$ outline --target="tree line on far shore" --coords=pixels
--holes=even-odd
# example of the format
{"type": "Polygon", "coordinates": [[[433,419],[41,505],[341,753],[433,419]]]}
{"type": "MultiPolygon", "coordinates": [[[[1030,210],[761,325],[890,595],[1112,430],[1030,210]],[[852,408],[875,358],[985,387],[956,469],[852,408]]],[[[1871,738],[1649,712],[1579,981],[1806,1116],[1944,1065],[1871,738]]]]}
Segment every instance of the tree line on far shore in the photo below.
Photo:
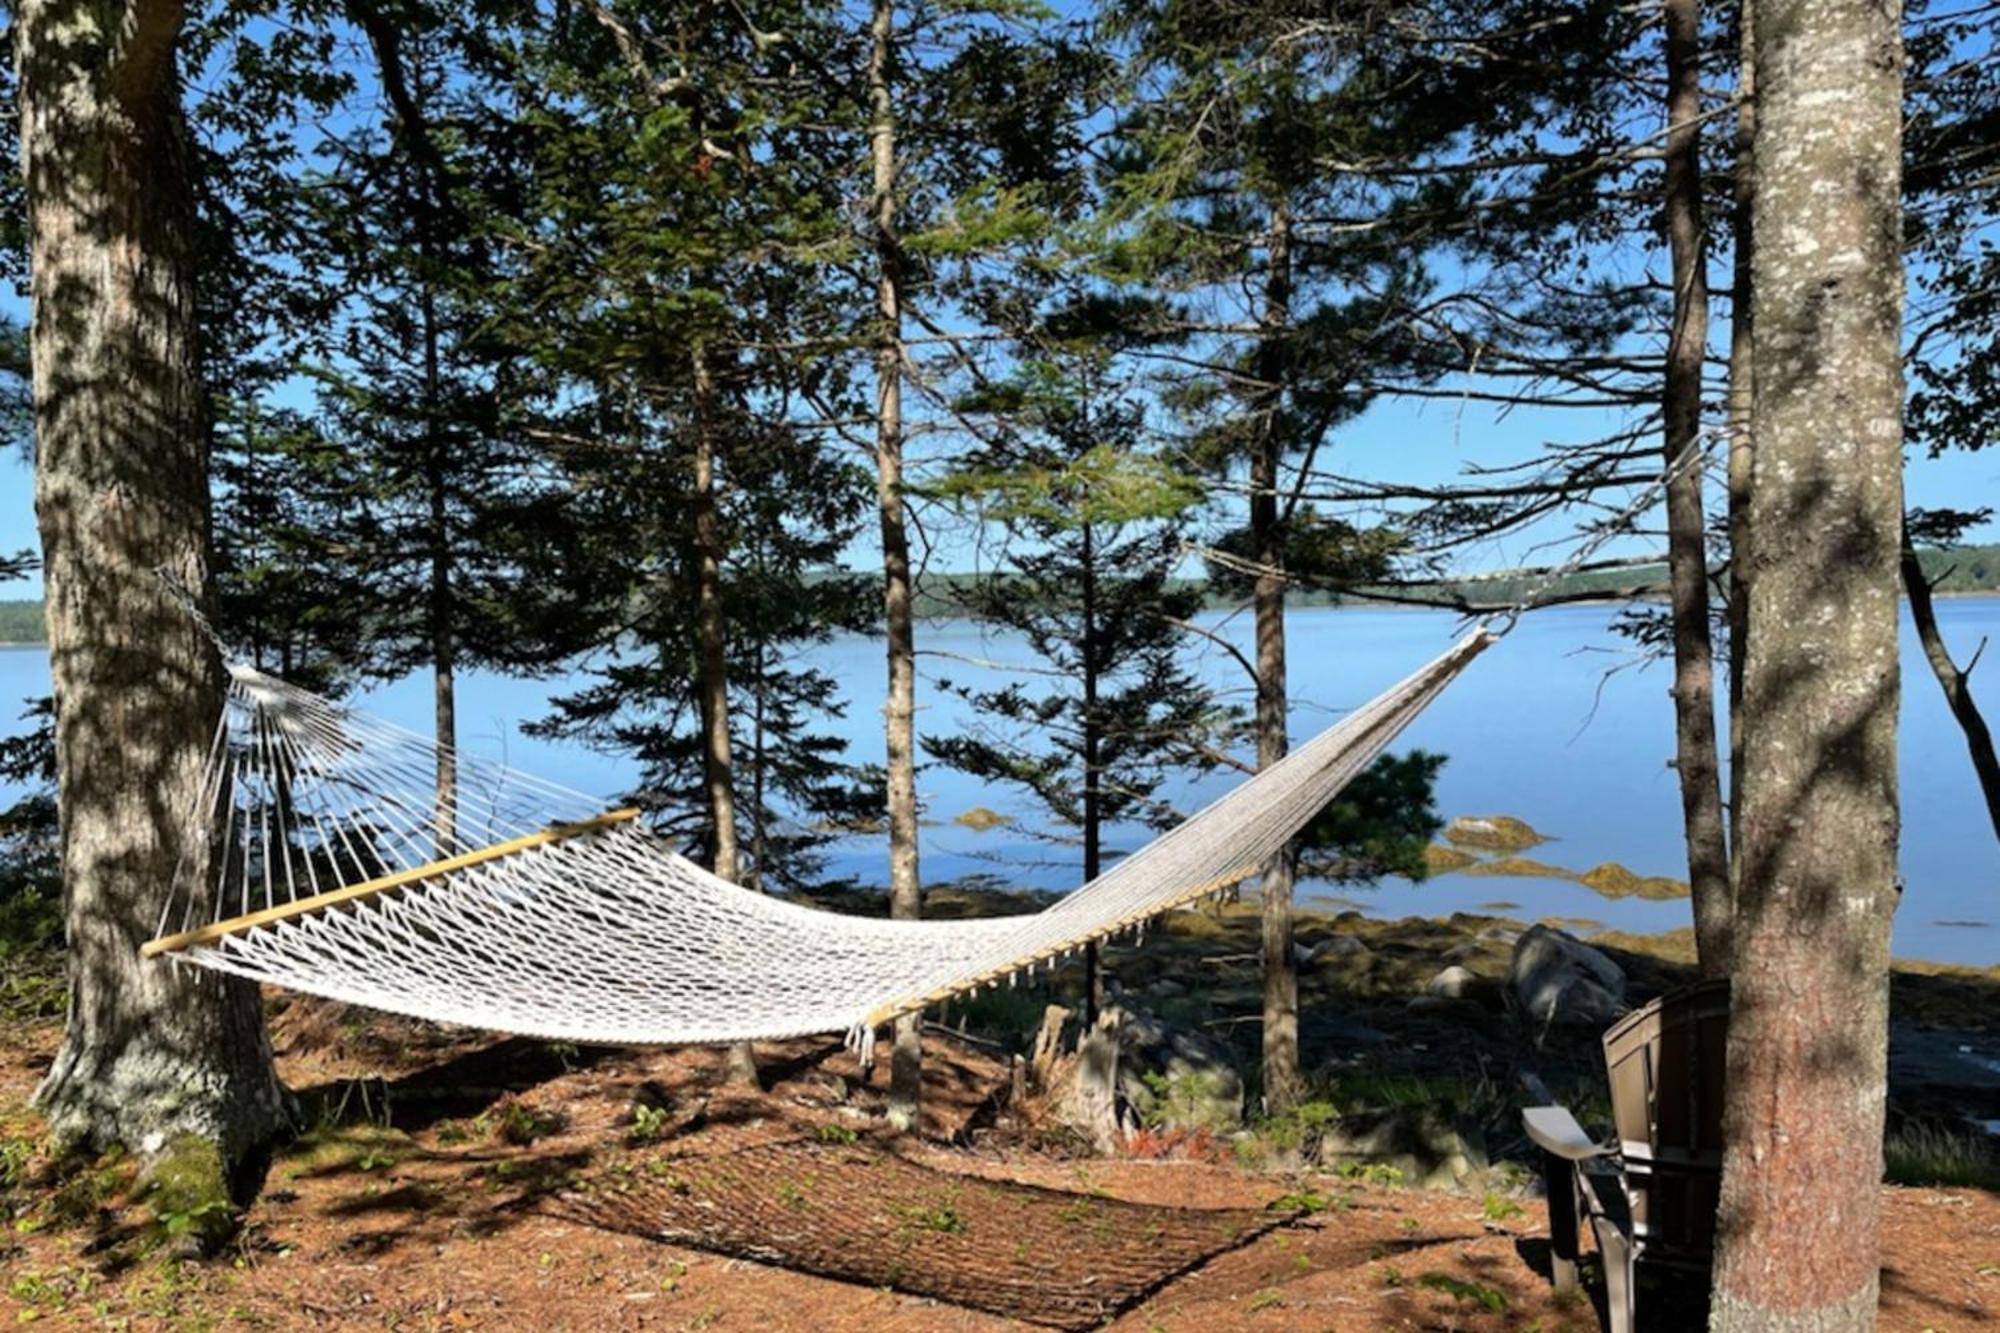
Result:
{"type": "MultiPolygon", "coordinates": [[[[1563,574],[1547,580],[1526,576],[1497,575],[1470,581],[1421,582],[1393,589],[1335,589],[1299,587],[1287,591],[1287,606],[1327,606],[1436,605],[1447,610],[1485,603],[1503,607],[1528,591],[1552,601],[1588,601],[1611,603],[1664,596],[1666,567],[1659,563],[1638,563],[1613,571],[1563,574]]],[[[2000,592],[2000,544],[1973,544],[1920,547],[1917,556],[1936,593],[1944,596],[2000,592]]],[[[1015,577],[1007,573],[931,572],[916,579],[915,614],[926,620],[983,619],[979,589],[1015,577]]],[[[0,600],[0,644],[37,645],[47,642],[43,603],[38,600],[0,600]]],[[[1175,577],[1165,584],[1175,592],[1193,592],[1203,610],[1222,610],[1237,604],[1227,592],[1200,579],[1175,577]]]]}

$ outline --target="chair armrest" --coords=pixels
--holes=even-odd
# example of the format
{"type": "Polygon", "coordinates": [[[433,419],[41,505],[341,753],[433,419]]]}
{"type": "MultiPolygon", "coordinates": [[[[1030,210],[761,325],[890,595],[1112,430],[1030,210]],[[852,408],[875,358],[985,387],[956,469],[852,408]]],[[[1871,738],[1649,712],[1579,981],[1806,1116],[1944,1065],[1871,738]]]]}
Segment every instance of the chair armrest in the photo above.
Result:
{"type": "Polygon", "coordinates": [[[1530,1140],[1543,1150],[1557,1157],[1574,1162],[1578,1162],[1611,1155],[1612,1149],[1596,1144],[1584,1132],[1567,1108],[1560,1106],[1527,1107],[1523,1113],[1524,1128],[1530,1140]]]}

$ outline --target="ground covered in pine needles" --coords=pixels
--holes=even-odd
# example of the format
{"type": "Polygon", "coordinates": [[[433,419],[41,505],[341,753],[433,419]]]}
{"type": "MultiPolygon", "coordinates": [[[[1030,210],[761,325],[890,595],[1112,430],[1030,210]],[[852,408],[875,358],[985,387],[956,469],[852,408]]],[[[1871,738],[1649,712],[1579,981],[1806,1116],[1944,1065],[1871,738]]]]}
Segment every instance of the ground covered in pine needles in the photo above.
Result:
{"type": "MultiPolygon", "coordinates": [[[[302,1134],[279,1153],[234,1239],[218,1257],[189,1258],[191,1219],[158,1216],[138,1199],[128,1161],[49,1162],[27,1101],[59,1038],[60,987],[50,974],[16,970],[0,991],[0,1321],[115,1328],[685,1329],[983,1329],[987,1328],[1589,1330],[1599,1326],[1591,1300],[1550,1292],[1543,1210],[1531,1184],[1464,1194],[1403,1189],[1373,1169],[1315,1172],[1207,1135],[1140,1135],[1144,1157],[1105,1158],[1008,1102],[1009,1071],[979,1045],[939,1031],[928,1042],[924,1135],[897,1141],[878,1132],[885,1071],[865,1080],[836,1041],[760,1045],[763,1091],[727,1086],[715,1051],[603,1051],[480,1036],[289,996],[270,997],[281,1074],[297,1095],[302,1134]]],[[[1883,1329],[2000,1330],[2000,1196],[1972,1187],[1888,1189],[1883,1329]]],[[[1942,1037],[1973,1031],[1965,991],[1982,977],[1899,978],[1898,1013],[1942,1037]]],[[[1373,929],[1371,978],[1407,947],[1412,978],[1438,953],[1440,922],[1373,929]]],[[[1404,1005],[1385,975],[1376,1010],[1353,977],[1342,986],[1340,1012],[1388,1026],[1404,1005]]],[[[1458,1061],[1440,1031],[1392,1028],[1393,1047],[1458,1061]]],[[[1407,1021],[1439,1022],[1420,1005],[1407,1021]]]]}

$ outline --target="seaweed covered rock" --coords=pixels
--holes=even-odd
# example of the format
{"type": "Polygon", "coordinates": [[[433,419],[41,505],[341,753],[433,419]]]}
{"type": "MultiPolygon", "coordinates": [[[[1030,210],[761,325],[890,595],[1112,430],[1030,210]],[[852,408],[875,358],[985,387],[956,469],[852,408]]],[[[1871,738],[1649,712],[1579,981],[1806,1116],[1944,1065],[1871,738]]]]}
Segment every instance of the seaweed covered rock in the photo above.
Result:
{"type": "Polygon", "coordinates": [[[1536,1027],[1567,1026],[1605,1026],[1627,1011],[1625,972],[1604,953],[1561,931],[1538,924],[1525,931],[1515,943],[1509,971],[1509,989],[1522,1012],[1536,1027]]]}
{"type": "Polygon", "coordinates": [[[1507,816],[1460,816],[1451,820],[1442,834],[1447,842],[1455,847],[1498,852],[1519,852],[1549,840],[1523,820],[1507,816]]]}
{"type": "Polygon", "coordinates": [[[1478,857],[1475,853],[1453,846],[1431,842],[1424,847],[1423,858],[1427,872],[1434,875],[1463,870],[1477,863],[1478,857]]]}
{"type": "Polygon", "coordinates": [[[1605,862],[1580,876],[1580,882],[1607,898],[1637,897],[1650,900],[1669,900],[1689,897],[1691,888],[1686,881],[1660,876],[1641,876],[1617,862],[1605,862]]]}

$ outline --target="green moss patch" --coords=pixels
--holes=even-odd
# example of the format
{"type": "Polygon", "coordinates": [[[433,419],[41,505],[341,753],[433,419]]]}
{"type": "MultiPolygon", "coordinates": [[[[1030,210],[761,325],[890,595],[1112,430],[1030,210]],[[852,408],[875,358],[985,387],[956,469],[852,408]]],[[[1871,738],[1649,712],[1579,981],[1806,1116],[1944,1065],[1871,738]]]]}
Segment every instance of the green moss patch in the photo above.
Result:
{"type": "Polygon", "coordinates": [[[235,1232],[236,1210],[228,1188],[228,1174],[217,1143],[194,1134],[181,1134],[172,1138],[146,1166],[140,1180],[140,1198],[160,1232],[170,1240],[189,1240],[211,1251],[235,1232]]]}
{"type": "Polygon", "coordinates": [[[335,1124],[321,1127],[299,1137],[284,1155],[283,1172],[290,1179],[331,1175],[352,1171],[371,1172],[393,1167],[418,1150],[414,1140],[405,1132],[372,1124],[335,1124]]]}

